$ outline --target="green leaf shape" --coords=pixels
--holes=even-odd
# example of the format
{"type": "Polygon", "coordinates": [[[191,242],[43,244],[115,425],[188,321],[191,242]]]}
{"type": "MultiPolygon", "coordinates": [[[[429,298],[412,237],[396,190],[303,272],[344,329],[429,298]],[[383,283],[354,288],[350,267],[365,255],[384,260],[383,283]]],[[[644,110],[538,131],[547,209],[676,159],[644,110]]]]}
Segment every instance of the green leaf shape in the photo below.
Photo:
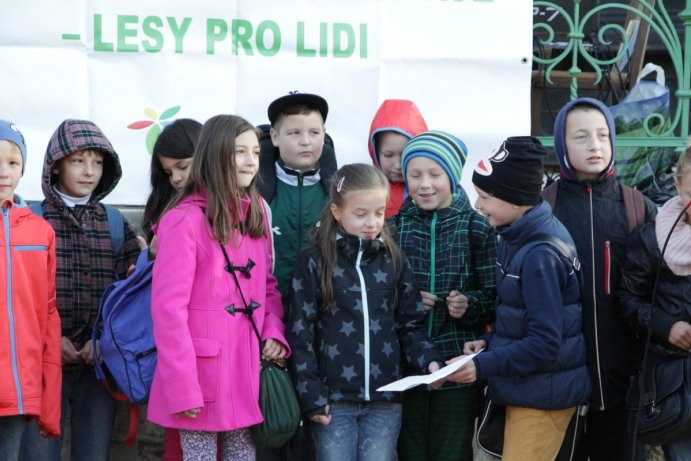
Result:
{"type": "Polygon", "coordinates": [[[181,107],[181,106],[178,105],[170,108],[164,111],[161,115],[159,120],[165,120],[170,118],[174,116],[180,111],[181,107]]]}
{"type": "Polygon", "coordinates": [[[154,154],[153,153],[153,148],[156,141],[162,130],[159,124],[154,124],[147,133],[146,137],[146,141],[147,149],[150,155],[154,154]]]}

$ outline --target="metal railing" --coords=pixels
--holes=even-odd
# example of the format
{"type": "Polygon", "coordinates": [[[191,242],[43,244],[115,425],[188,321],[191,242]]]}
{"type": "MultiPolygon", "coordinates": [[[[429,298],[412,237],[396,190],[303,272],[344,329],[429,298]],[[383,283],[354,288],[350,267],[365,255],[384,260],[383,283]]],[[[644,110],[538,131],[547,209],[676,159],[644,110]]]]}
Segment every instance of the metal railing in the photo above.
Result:
{"type": "MultiPolygon", "coordinates": [[[[622,43],[615,55],[610,57],[596,56],[586,41],[586,26],[591,28],[597,15],[618,9],[625,14],[634,15],[649,24],[651,35],[656,33],[669,55],[671,66],[679,86],[671,97],[677,98],[673,111],[669,115],[670,123],[662,130],[652,128],[660,125],[665,116],[655,113],[647,115],[643,123],[644,136],[630,137],[617,137],[617,145],[624,147],[674,147],[681,150],[689,143],[689,103],[691,99],[691,0],[671,0],[677,2],[685,1],[685,6],[678,15],[683,25],[683,38],[680,38],[663,1],[639,0],[637,7],[630,6],[632,2],[605,3],[585,11],[581,7],[582,0],[572,0],[572,10],[549,1],[535,0],[532,5],[542,14],[534,16],[533,31],[540,46],[558,50],[558,54],[551,56],[533,56],[533,60],[540,65],[547,89],[552,81],[552,75],[556,65],[567,66],[570,79],[569,91],[571,100],[579,96],[579,75],[587,71],[596,72],[596,82],[603,80],[603,72],[621,60],[630,49],[629,37],[623,24],[606,24],[599,28],[594,35],[602,45],[611,45],[611,39],[607,35],[613,31],[617,33],[622,43]],[[566,23],[568,30],[564,41],[559,48],[554,43],[556,35],[550,19],[557,15],[566,23]],[[591,69],[580,69],[582,65],[591,69]]],[[[553,136],[539,137],[545,145],[553,146],[553,136]]]]}

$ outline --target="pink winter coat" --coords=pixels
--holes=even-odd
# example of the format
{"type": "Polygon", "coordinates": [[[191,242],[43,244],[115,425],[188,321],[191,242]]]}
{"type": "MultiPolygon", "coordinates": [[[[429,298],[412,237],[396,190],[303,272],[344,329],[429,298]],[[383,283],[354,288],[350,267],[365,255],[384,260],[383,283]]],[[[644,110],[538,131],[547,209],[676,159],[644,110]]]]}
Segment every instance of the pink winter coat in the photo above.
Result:
{"type": "MultiPolygon", "coordinates": [[[[246,314],[237,311],[233,316],[225,310],[227,306],[244,307],[231,274],[223,269],[227,266],[218,241],[211,239],[210,228],[202,208],[207,206],[205,193],[187,197],[163,216],[157,229],[158,249],[153,271],[152,300],[152,314],[158,358],[148,405],[148,419],[164,427],[216,432],[227,431],[254,425],[263,420],[258,403],[260,359],[259,344],[246,314]],[[180,411],[201,407],[201,413],[195,418],[174,415],[180,411]]],[[[231,241],[225,246],[233,266],[244,266],[250,258],[255,264],[248,279],[238,271],[238,279],[247,303],[255,301],[262,306],[254,311],[254,318],[263,339],[274,338],[285,344],[281,301],[271,269],[270,243],[268,238],[253,239],[245,236],[237,249],[231,241]]],[[[247,210],[250,200],[244,200],[241,218],[247,210]]]]}

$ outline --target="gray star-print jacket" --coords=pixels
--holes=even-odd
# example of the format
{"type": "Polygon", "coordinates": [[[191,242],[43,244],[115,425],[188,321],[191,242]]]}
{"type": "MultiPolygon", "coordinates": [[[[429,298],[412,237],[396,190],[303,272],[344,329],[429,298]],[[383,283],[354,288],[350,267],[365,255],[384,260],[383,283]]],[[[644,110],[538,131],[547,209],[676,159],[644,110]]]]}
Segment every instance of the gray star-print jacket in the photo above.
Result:
{"type": "Polygon", "coordinates": [[[302,253],[296,264],[290,289],[286,337],[292,349],[293,376],[303,412],[309,415],[332,402],[398,401],[401,393],[377,392],[376,389],[402,377],[402,357],[426,374],[429,362],[444,360],[424,330],[423,321],[424,310],[419,291],[415,286],[414,276],[407,260],[401,261],[398,278],[393,272],[392,261],[381,240],[362,240],[354,236],[339,236],[337,240],[338,256],[333,275],[334,301],[328,311],[322,308],[320,300],[319,266],[316,247],[302,253]],[[395,289],[398,293],[398,306],[392,306],[395,289]]]}

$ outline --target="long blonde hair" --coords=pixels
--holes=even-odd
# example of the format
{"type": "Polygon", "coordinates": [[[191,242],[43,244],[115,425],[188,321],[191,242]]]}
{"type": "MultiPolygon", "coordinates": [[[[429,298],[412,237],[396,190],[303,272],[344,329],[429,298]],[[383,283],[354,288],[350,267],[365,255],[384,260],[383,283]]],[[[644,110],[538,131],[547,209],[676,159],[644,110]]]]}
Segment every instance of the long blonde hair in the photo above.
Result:
{"type": "Polygon", "coordinates": [[[206,217],[211,224],[213,238],[227,245],[235,227],[243,235],[248,235],[253,238],[258,238],[269,233],[265,223],[262,206],[255,185],[256,175],[247,188],[242,188],[238,185],[236,176],[235,141],[238,136],[248,131],[252,131],[259,137],[256,128],[243,118],[233,115],[218,115],[211,118],[203,125],[195,151],[189,179],[175,202],[191,194],[206,191],[207,199],[206,217]],[[245,196],[249,197],[250,203],[248,212],[244,220],[240,220],[240,201],[245,196]]]}
{"type": "MultiPolygon", "coordinates": [[[[349,192],[376,189],[383,189],[389,192],[389,182],[382,172],[378,169],[366,164],[357,163],[343,166],[334,174],[330,187],[329,199],[321,214],[319,227],[315,233],[315,241],[318,251],[318,260],[320,268],[320,284],[322,308],[327,309],[331,306],[334,300],[333,283],[333,271],[337,258],[336,233],[341,231],[338,223],[331,212],[331,205],[334,204],[339,207],[343,206],[349,192]]],[[[385,222],[381,231],[380,236],[388,253],[392,258],[395,283],[398,283],[401,263],[401,252],[385,222]]],[[[393,308],[398,304],[398,292],[394,288],[393,308]]]]}

